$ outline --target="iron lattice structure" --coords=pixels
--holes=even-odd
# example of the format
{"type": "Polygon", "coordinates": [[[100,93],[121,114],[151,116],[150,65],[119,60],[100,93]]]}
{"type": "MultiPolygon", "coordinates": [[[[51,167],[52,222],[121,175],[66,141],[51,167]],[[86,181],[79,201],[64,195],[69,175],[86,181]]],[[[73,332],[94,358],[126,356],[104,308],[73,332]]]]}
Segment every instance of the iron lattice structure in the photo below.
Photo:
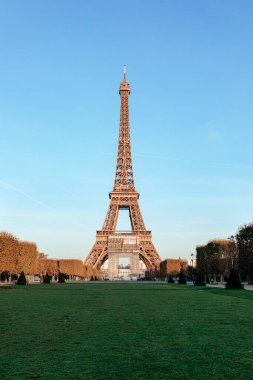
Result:
{"type": "MultiPolygon", "coordinates": [[[[90,265],[97,269],[101,267],[108,258],[114,260],[116,254],[120,256],[128,255],[132,261],[136,262],[133,256],[139,255],[140,260],[144,262],[148,270],[154,271],[158,269],[161,260],[152,242],[152,238],[151,231],[146,230],[138,202],[139,194],[135,189],[131,152],[129,113],[129,105],[128,101],[130,93],[130,86],[126,79],[126,73],[124,67],[124,78],[120,85],[119,92],[121,101],[120,108],[120,119],[117,160],[113,191],[109,193],[110,203],[102,229],[96,232],[96,241],[86,259],[84,264],[90,265]],[[116,231],[119,209],[128,209],[132,228],[132,231],[122,232],[116,231]],[[128,244],[129,237],[135,240],[135,244],[128,244]]],[[[135,265],[134,271],[137,270],[135,265]]]]}

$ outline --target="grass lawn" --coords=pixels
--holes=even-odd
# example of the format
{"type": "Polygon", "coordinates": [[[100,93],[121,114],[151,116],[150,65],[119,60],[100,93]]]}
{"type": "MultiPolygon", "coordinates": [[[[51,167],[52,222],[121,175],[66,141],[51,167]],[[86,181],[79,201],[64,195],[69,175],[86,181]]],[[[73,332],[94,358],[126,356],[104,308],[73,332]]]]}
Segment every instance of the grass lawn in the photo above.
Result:
{"type": "Polygon", "coordinates": [[[164,379],[197,380],[206,379],[225,380],[253,379],[253,291],[233,291],[221,289],[197,288],[189,286],[145,284],[101,284],[90,283],[86,284],[38,285],[24,287],[0,287],[0,379],[4,380],[37,378],[45,380],[72,379],[98,380],[103,379],[137,379],[160,380],[164,379]]]}

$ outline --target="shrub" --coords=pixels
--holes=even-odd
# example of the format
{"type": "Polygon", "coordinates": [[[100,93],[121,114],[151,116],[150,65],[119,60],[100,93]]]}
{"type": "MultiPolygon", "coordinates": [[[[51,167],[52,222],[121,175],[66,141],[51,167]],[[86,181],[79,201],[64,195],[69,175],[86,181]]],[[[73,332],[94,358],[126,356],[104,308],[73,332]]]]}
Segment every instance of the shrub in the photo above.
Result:
{"type": "Polygon", "coordinates": [[[185,275],[183,271],[184,270],[181,270],[179,276],[178,284],[186,284],[187,283],[185,275]]]}
{"type": "Polygon", "coordinates": [[[48,273],[46,273],[46,274],[43,281],[44,284],[50,284],[51,280],[51,275],[50,277],[48,273]]]}
{"type": "Polygon", "coordinates": [[[66,274],[60,272],[58,276],[58,283],[65,283],[66,275],[66,274]]]}
{"type": "Polygon", "coordinates": [[[226,289],[243,289],[243,285],[242,285],[239,277],[238,272],[235,271],[234,268],[231,268],[229,276],[227,279],[226,285],[226,289]]]}
{"type": "Polygon", "coordinates": [[[194,282],[194,286],[206,286],[206,284],[204,280],[204,276],[199,273],[196,273],[196,276],[194,282]]]}
{"type": "Polygon", "coordinates": [[[169,275],[168,279],[168,283],[174,283],[175,282],[172,276],[173,275],[169,275]]]}
{"type": "Polygon", "coordinates": [[[19,285],[27,285],[27,283],[25,275],[23,271],[22,271],[18,279],[16,284],[19,285]]]}

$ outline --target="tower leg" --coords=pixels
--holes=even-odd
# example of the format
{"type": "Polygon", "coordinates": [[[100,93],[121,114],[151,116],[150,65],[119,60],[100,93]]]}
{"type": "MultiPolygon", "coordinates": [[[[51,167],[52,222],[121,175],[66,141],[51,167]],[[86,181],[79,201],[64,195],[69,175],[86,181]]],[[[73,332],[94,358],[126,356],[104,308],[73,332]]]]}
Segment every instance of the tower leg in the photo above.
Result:
{"type": "Polygon", "coordinates": [[[140,268],[139,267],[139,253],[132,253],[130,257],[130,263],[131,275],[138,277],[139,276],[139,272],[140,268]]]}
{"type": "Polygon", "coordinates": [[[97,240],[93,246],[86,260],[85,259],[85,264],[93,267],[99,270],[103,264],[107,257],[107,240],[97,240]]]}
{"type": "Polygon", "coordinates": [[[108,276],[110,279],[118,277],[118,275],[119,255],[116,253],[109,253],[108,258],[108,276]]]}

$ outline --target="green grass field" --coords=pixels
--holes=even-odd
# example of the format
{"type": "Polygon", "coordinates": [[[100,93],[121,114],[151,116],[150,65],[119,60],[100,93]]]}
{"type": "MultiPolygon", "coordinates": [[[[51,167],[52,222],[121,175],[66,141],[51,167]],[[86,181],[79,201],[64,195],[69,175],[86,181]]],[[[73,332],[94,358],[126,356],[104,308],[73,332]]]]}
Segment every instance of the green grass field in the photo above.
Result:
{"type": "Polygon", "coordinates": [[[196,288],[188,286],[145,284],[101,284],[90,283],[86,284],[40,285],[21,287],[0,288],[1,311],[0,316],[1,335],[0,362],[0,379],[4,380],[37,378],[45,380],[72,379],[120,379],[181,379],[216,379],[253,379],[253,292],[244,290],[240,291],[229,291],[222,289],[196,288]]]}

